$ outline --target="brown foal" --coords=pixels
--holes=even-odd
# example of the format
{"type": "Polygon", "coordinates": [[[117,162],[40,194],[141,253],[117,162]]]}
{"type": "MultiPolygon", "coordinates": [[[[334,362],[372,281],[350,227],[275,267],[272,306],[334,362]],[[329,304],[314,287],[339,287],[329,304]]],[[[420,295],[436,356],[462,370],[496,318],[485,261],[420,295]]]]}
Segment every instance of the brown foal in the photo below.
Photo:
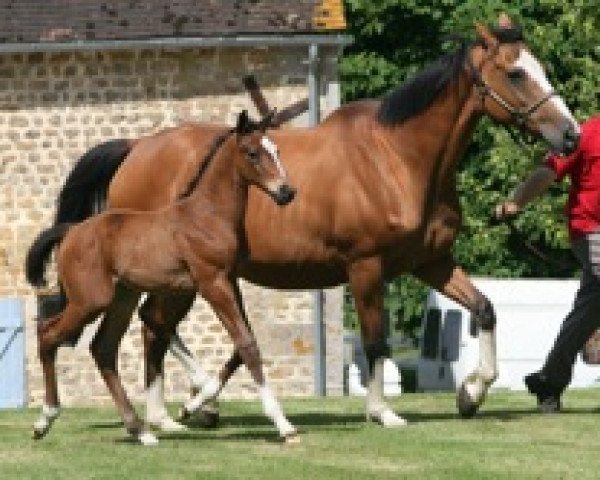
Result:
{"type": "MultiPolygon", "coordinates": [[[[154,212],[140,212],[128,210],[114,210],[100,214],[76,225],[59,224],[42,233],[31,248],[28,263],[39,253],[45,253],[60,241],[57,258],[59,280],[67,298],[66,308],[59,315],[40,321],[38,328],[39,355],[42,362],[46,392],[42,414],[34,426],[34,436],[39,439],[47,433],[59,412],[59,405],[55,364],[56,351],[61,342],[74,335],[108,308],[115,295],[117,281],[139,291],[150,291],[159,298],[176,298],[178,293],[198,292],[207,300],[224,326],[258,386],[266,415],[274,422],[281,436],[289,441],[295,437],[297,431],[284,415],[278,402],[266,384],[257,343],[241,312],[235,269],[238,258],[249,185],[256,185],[270,195],[278,205],[285,205],[293,199],[295,191],[287,182],[287,175],[278,157],[277,146],[264,134],[268,119],[258,124],[251,122],[244,111],[239,117],[237,126],[216,140],[214,146],[185,192],[176,203],[154,212]]],[[[93,344],[92,353],[112,395],[128,432],[144,444],[154,444],[158,439],[147,431],[133,408],[117,375],[113,354],[125,329],[121,328],[118,335],[93,344]],[[106,358],[112,359],[113,365],[106,366],[106,358]]],[[[218,394],[221,385],[214,381],[197,400],[197,407],[218,394]]],[[[172,335],[171,326],[165,323],[163,334],[172,335]]],[[[44,277],[31,280],[41,283],[44,277]]]]}

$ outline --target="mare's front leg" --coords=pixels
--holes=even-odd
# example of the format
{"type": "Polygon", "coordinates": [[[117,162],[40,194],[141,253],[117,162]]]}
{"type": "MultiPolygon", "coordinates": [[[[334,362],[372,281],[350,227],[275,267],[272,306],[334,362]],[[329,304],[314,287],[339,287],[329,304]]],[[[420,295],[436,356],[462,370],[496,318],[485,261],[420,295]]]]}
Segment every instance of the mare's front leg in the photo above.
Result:
{"type": "Polygon", "coordinates": [[[415,276],[466,308],[470,311],[479,328],[479,359],[478,364],[474,371],[465,378],[457,393],[457,404],[460,415],[464,417],[472,417],[483,402],[489,388],[497,377],[496,338],[495,326],[496,322],[495,312],[489,299],[476,289],[464,271],[457,265],[452,257],[445,257],[439,261],[429,264],[415,272],[415,276]]]}
{"type": "Polygon", "coordinates": [[[45,396],[41,414],[34,424],[33,429],[33,439],[41,439],[48,433],[54,421],[60,414],[60,407],[55,366],[57,350],[61,343],[78,334],[83,327],[90,319],[90,314],[84,310],[68,303],[65,310],[52,318],[40,320],[37,325],[38,347],[38,354],[42,365],[45,390],[45,396]]]}
{"type": "MultiPolygon", "coordinates": [[[[240,356],[258,387],[265,415],[275,424],[281,438],[288,442],[297,442],[297,431],[285,416],[279,403],[265,380],[258,345],[252,332],[244,320],[243,316],[236,299],[235,282],[223,273],[216,272],[203,275],[199,274],[193,276],[199,280],[200,292],[213,309],[232,339],[234,347],[240,356]]],[[[215,382],[213,392],[203,391],[184,406],[186,411],[194,411],[205,401],[216,397],[223,385],[215,382]]]]}
{"type": "Polygon", "coordinates": [[[370,257],[372,258],[361,259],[351,264],[348,270],[349,281],[360,323],[363,344],[368,366],[368,376],[366,412],[367,419],[376,421],[386,427],[397,427],[405,425],[406,421],[395,413],[385,402],[383,394],[383,367],[385,358],[390,354],[385,336],[383,309],[384,303],[384,291],[383,266],[379,257],[370,257]]]}

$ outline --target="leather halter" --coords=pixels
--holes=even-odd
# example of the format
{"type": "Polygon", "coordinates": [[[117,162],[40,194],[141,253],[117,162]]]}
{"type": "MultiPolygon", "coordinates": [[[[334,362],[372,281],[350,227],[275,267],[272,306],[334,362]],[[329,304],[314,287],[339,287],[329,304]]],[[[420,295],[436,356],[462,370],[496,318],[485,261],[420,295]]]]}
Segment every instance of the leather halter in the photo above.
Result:
{"type": "Polygon", "coordinates": [[[467,62],[473,76],[475,86],[481,96],[482,102],[486,96],[490,96],[494,101],[508,112],[516,125],[523,127],[527,122],[533,113],[534,113],[551,98],[556,95],[556,91],[552,90],[528,108],[522,108],[513,106],[498,94],[485,80],[482,76],[480,71],[474,66],[471,56],[469,54],[467,62]]]}

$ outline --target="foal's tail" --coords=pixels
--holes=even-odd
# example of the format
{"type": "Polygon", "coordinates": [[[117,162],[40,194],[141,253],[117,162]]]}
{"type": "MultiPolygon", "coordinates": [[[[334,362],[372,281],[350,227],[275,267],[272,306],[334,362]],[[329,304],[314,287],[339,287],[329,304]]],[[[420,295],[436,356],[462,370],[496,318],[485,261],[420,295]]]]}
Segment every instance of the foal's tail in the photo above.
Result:
{"type": "Polygon", "coordinates": [[[25,264],[25,271],[28,282],[34,286],[42,286],[46,284],[45,275],[45,270],[51,253],[55,245],[60,242],[72,225],[68,223],[62,223],[51,227],[41,232],[30,248],[27,254],[25,264]]]}
{"type": "Polygon", "coordinates": [[[69,174],[58,196],[55,225],[63,223],[77,223],[104,209],[109,185],[114,175],[133,147],[135,141],[126,139],[114,139],[100,144],[94,147],[81,156],[69,174]]]}

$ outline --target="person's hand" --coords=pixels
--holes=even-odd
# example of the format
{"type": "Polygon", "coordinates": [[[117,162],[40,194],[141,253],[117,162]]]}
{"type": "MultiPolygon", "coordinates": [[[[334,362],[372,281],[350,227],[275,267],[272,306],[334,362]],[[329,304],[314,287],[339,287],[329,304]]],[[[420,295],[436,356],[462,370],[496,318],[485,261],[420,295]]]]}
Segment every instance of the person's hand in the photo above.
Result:
{"type": "Polygon", "coordinates": [[[501,221],[509,219],[514,217],[520,212],[520,208],[518,204],[511,200],[505,200],[505,201],[497,205],[494,212],[494,217],[497,221],[501,221]]]}

